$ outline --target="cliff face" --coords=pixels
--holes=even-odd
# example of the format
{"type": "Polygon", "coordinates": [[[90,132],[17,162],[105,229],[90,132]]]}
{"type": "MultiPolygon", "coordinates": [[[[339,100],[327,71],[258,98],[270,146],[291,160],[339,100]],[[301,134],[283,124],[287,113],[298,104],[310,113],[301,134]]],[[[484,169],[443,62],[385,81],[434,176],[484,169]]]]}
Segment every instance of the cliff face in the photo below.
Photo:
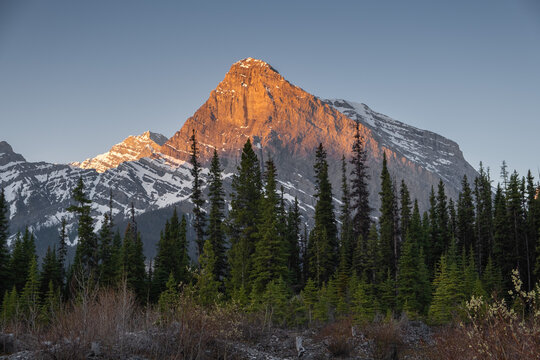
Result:
{"type": "Polygon", "coordinates": [[[466,162],[456,144],[436,134],[414,128],[374,112],[361,111],[344,101],[322,100],[291,84],[273,68],[263,61],[247,58],[232,65],[222,82],[210,94],[208,99],[172,138],[168,140],[162,148],[163,154],[186,161],[189,155],[189,137],[195,128],[203,160],[209,160],[215,146],[218,150],[228,172],[234,171],[242,147],[248,137],[259,150],[260,157],[264,160],[271,157],[276,163],[280,180],[291,196],[297,196],[307,204],[313,206],[313,185],[312,178],[315,149],[321,141],[327,150],[335,196],[339,199],[339,166],[342,155],[350,156],[356,120],[360,123],[360,129],[368,154],[368,164],[371,177],[371,201],[374,208],[378,209],[379,176],[382,164],[382,153],[386,152],[391,172],[397,181],[405,180],[422,205],[426,206],[429,189],[442,178],[447,184],[449,196],[456,196],[463,175],[467,174],[471,180],[476,172],[466,162]],[[455,144],[452,163],[442,153],[433,160],[433,154],[440,150],[437,145],[455,144]],[[459,171],[441,172],[442,167],[431,163],[436,159],[441,159],[441,166],[446,160],[452,170],[459,166],[459,171]],[[409,152],[395,139],[410,138],[411,142],[409,152]],[[418,153],[423,154],[423,158],[411,156],[418,153]]]}
{"type": "Polygon", "coordinates": [[[138,136],[130,136],[121,142],[115,145],[107,152],[85,160],[81,162],[73,162],[70,165],[85,169],[94,169],[98,172],[101,173],[112,168],[116,168],[120,164],[124,162],[137,160],[146,157],[150,157],[160,151],[161,146],[167,141],[166,137],[160,134],[148,131],[138,136]]]}
{"type": "MultiPolygon", "coordinates": [[[[305,219],[312,219],[315,205],[313,163],[316,148],[321,141],[327,150],[330,176],[336,201],[335,208],[339,212],[341,165],[341,156],[350,157],[356,122],[359,122],[367,151],[370,199],[374,217],[378,214],[382,154],[386,152],[390,171],[397,184],[404,178],[413,198],[417,198],[422,209],[427,209],[430,189],[443,179],[449,197],[457,197],[463,175],[473,180],[477,173],[465,160],[456,143],[437,134],[410,126],[376,112],[365,105],[342,100],[322,100],[289,83],[274,68],[262,61],[249,58],[235,63],[207,100],[171,139],[150,132],[130,137],[98,157],[69,165],[27,162],[5,142],[0,142],[0,188],[4,188],[10,211],[10,234],[14,234],[28,225],[36,234],[39,252],[43,253],[48,245],[56,243],[61,219],[66,217],[71,240],[76,241],[76,219],[66,209],[71,203],[71,190],[82,176],[86,190],[92,201],[92,214],[96,220],[96,229],[101,225],[105,213],[109,211],[109,195],[113,195],[114,221],[121,229],[126,223],[133,203],[145,243],[145,254],[152,256],[165,220],[171,216],[173,206],[188,214],[189,221],[191,182],[189,159],[190,135],[196,130],[203,165],[207,165],[215,147],[219,152],[224,170],[224,185],[229,190],[230,180],[237,167],[241,150],[247,139],[251,139],[262,163],[271,157],[277,165],[279,185],[283,187],[285,201],[293,202],[296,196],[305,219]]],[[[202,177],[204,182],[208,173],[207,168],[203,168],[202,177]]]]}

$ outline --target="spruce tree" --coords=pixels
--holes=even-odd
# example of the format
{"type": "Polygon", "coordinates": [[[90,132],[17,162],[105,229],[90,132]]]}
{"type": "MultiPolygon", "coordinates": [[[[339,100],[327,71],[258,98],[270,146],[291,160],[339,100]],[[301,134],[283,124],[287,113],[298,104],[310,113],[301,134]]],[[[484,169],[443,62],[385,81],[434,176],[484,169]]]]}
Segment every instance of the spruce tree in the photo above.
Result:
{"type": "Polygon", "coordinates": [[[286,254],[288,254],[287,265],[289,272],[289,282],[295,291],[298,291],[302,285],[302,281],[300,251],[300,227],[301,217],[296,196],[294,202],[289,208],[287,216],[287,224],[286,237],[287,249],[286,254]]]}
{"type": "Polygon", "coordinates": [[[10,287],[9,264],[9,251],[7,243],[9,232],[9,210],[5,195],[3,187],[0,191],[0,296],[2,296],[9,291],[10,287]]]}
{"type": "Polygon", "coordinates": [[[511,230],[507,207],[507,203],[505,193],[500,184],[498,184],[494,199],[494,217],[493,221],[494,235],[494,241],[492,250],[494,266],[499,269],[503,275],[504,288],[508,289],[511,287],[510,278],[511,271],[515,266],[517,259],[513,254],[513,243],[511,239],[511,230]]]}
{"type": "Polygon", "coordinates": [[[287,265],[288,253],[287,255],[288,246],[286,239],[281,236],[278,225],[278,213],[279,199],[276,190],[276,169],[272,160],[268,160],[266,164],[264,197],[261,202],[261,216],[259,228],[259,235],[253,259],[253,267],[251,275],[254,294],[262,294],[265,290],[267,284],[271,281],[280,277],[288,278],[288,270],[287,265]]]}
{"type": "Polygon", "coordinates": [[[332,189],[328,176],[328,165],[326,159],[326,152],[321,142],[316,150],[316,161],[314,166],[315,174],[315,185],[317,202],[315,208],[315,222],[314,227],[310,235],[308,246],[309,269],[311,276],[319,285],[329,280],[338,264],[339,258],[337,239],[337,230],[333,206],[332,189]]]}
{"type": "Polygon", "coordinates": [[[74,262],[74,266],[86,276],[95,275],[98,269],[99,259],[99,250],[97,237],[93,231],[93,220],[90,214],[91,208],[91,201],[86,196],[84,192],[84,184],[81,176],[76,186],[72,191],[72,197],[76,204],[67,208],[68,211],[74,213],[78,218],[78,225],[77,229],[78,239],[74,262]]]}
{"type": "Polygon", "coordinates": [[[484,268],[489,252],[493,245],[493,219],[492,196],[491,179],[490,181],[489,171],[484,170],[482,163],[480,163],[479,175],[475,180],[475,185],[474,192],[476,207],[476,216],[475,223],[476,227],[475,236],[476,243],[475,247],[476,263],[478,269],[484,268]]]}
{"type": "Polygon", "coordinates": [[[67,253],[67,241],[68,237],[66,228],[67,224],[66,218],[62,216],[59,237],[59,245],[57,249],[57,259],[61,270],[62,278],[63,280],[65,276],[65,270],[66,264],[65,264],[67,253]]]}
{"type": "Polygon", "coordinates": [[[255,250],[255,245],[258,234],[258,230],[257,225],[260,218],[260,200],[262,196],[262,184],[259,161],[253,149],[249,138],[245,144],[242,151],[240,164],[237,169],[237,173],[233,175],[232,183],[231,204],[231,210],[229,214],[229,230],[231,242],[231,247],[229,251],[230,276],[229,283],[229,289],[232,295],[239,294],[246,294],[249,287],[251,267],[251,258],[255,250]]]}
{"type": "Polygon", "coordinates": [[[37,325],[36,323],[39,312],[40,297],[39,280],[39,276],[36,257],[32,257],[29,266],[28,275],[21,296],[20,301],[21,309],[29,326],[34,327],[37,325]]]}
{"type": "Polygon", "coordinates": [[[133,219],[128,224],[124,236],[122,250],[122,271],[127,281],[128,286],[132,289],[140,302],[144,301],[147,294],[145,260],[143,252],[143,245],[134,220],[133,219]]]}
{"type": "Polygon", "coordinates": [[[365,147],[364,140],[360,134],[359,123],[356,121],[356,129],[352,149],[353,155],[351,161],[353,168],[351,172],[351,208],[353,215],[353,228],[355,239],[360,235],[367,238],[371,222],[371,208],[369,204],[369,198],[368,185],[369,175],[367,172],[367,154],[365,147]]]}
{"type": "Polygon", "coordinates": [[[202,191],[202,180],[200,176],[201,170],[200,164],[198,159],[199,151],[194,128],[190,138],[191,144],[190,162],[192,166],[190,171],[193,179],[192,184],[192,192],[190,197],[193,205],[193,214],[194,218],[193,223],[193,227],[195,231],[198,254],[202,254],[204,242],[206,217],[205,213],[203,209],[205,202],[202,191]]]}
{"type": "Polygon", "coordinates": [[[475,211],[471,189],[466,175],[464,175],[462,182],[462,189],[459,195],[457,205],[457,222],[456,237],[458,245],[461,249],[468,249],[475,245],[475,211]]]}
{"type": "Polygon", "coordinates": [[[104,285],[111,285],[115,284],[117,277],[117,264],[114,263],[113,253],[113,237],[114,235],[110,218],[110,216],[107,212],[104,216],[104,220],[101,228],[98,233],[99,241],[100,275],[99,282],[104,285]]]}
{"type": "Polygon", "coordinates": [[[214,268],[214,276],[216,281],[224,281],[227,274],[228,263],[225,254],[225,236],[223,227],[224,215],[224,193],[222,181],[221,168],[218,154],[215,148],[210,168],[209,183],[209,201],[210,205],[208,231],[208,238],[211,242],[213,251],[216,258],[216,264],[214,268]]]}
{"type": "Polygon", "coordinates": [[[217,258],[213,250],[213,246],[211,241],[207,238],[203,248],[203,252],[199,258],[200,269],[196,277],[197,283],[196,288],[198,299],[198,303],[204,306],[212,305],[218,300],[219,290],[219,283],[215,278],[217,262],[217,258]]]}
{"type": "Polygon", "coordinates": [[[12,284],[16,287],[17,291],[21,292],[28,277],[28,273],[32,259],[36,258],[34,236],[27,227],[22,238],[19,232],[17,235],[14,244],[14,246],[9,264],[9,273],[12,280],[12,284]]]}
{"type": "Polygon", "coordinates": [[[385,274],[388,270],[394,278],[396,276],[398,256],[398,244],[396,240],[395,216],[394,209],[396,200],[389,171],[388,172],[386,155],[384,152],[383,157],[383,165],[381,175],[381,192],[379,193],[381,200],[381,206],[380,211],[381,215],[379,220],[380,228],[380,237],[381,253],[383,262],[381,265],[381,269],[385,274]]]}
{"type": "Polygon", "coordinates": [[[156,300],[160,293],[166,289],[166,284],[170,275],[172,275],[177,283],[182,282],[186,283],[188,281],[187,274],[188,259],[187,252],[186,229],[186,221],[184,215],[180,223],[176,209],[175,207],[171,218],[166,221],[165,228],[160,234],[160,239],[157,245],[157,254],[154,260],[154,264],[152,284],[152,299],[156,300]]]}
{"type": "Polygon", "coordinates": [[[46,255],[43,259],[42,268],[40,278],[40,287],[39,287],[41,296],[45,297],[49,289],[49,283],[52,283],[54,289],[60,289],[63,285],[62,273],[59,261],[58,261],[55,248],[51,249],[50,246],[47,249],[46,255]]]}
{"type": "Polygon", "coordinates": [[[525,227],[525,216],[523,206],[523,193],[521,187],[521,182],[518,174],[515,170],[511,175],[508,185],[507,194],[507,210],[510,234],[510,243],[512,244],[512,248],[511,252],[505,255],[510,263],[513,263],[512,268],[516,268],[520,270],[520,273],[526,280],[527,276],[527,258],[526,254],[527,250],[526,246],[525,227]]]}
{"type": "Polygon", "coordinates": [[[341,250],[340,253],[344,258],[340,261],[340,265],[343,269],[341,270],[348,272],[352,264],[353,254],[355,242],[352,224],[351,211],[351,203],[349,187],[347,179],[347,163],[344,155],[342,158],[342,171],[341,190],[342,194],[341,203],[341,210],[339,219],[341,223],[340,246],[341,250]]]}
{"type": "Polygon", "coordinates": [[[411,217],[411,203],[410,194],[407,186],[404,180],[402,180],[400,190],[400,232],[403,237],[407,236],[406,235],[408,230],[411,217]]]}

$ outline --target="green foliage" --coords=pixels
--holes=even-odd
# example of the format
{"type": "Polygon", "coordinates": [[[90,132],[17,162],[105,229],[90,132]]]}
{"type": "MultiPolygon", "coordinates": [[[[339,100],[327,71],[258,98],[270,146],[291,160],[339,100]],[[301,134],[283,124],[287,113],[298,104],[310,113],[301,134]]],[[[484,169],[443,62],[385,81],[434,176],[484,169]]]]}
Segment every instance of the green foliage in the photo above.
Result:
{"type": "Polygon", "coordinates": [[[397,230],[395,227],[396,221],[394,209],[396,205],[395,202],[396,200],[391,177],[387,167],[386,153],[383,153],[383,162],[381,176],[381,192],[379,193],[381,201],[380,216],[379,222],[380,226],[380,235],[381,257],[382,262],[379,265],[384,274],[388,271],[394,276],[396,276],[398,256],[398,247],[397,230]]]}
{"type": "Polygon", "coordinates": [[[208,239],[210,240],[216,259],[216,265],[213,271],[215,280],[223,282],[228,272],[228,266],[227,259],[225,255],[225,245],[224,222],[224,209],[225,205],[224,198],[225,194],[223,188],[221,172],[221,167],[218,154],[215,148],[210,168],[209,185],[209,200],[210,204],[208,232],[208,239]]]}
{"type": "Polygon", "coordinates": [[[35,242],[34,235],[26,227],[23,237],[18,233],[15,240],[14,245],[9,264],[9,268],[10,278],[13,280],[12,283],[16,287],[17,291],[21,292],[28,277],[29,270],[32,260],[36,258],[35,249],[35,242]]]}
{"type": "Polygon", "coordinates": [[[317,202],[315,208],[315,223],[314,228],[310,236],[308,246],[308,258],[310,275],[319,285],[329,280],[337,266],[339,259],[338,255],[337,230],[333,206],[332,189],[328,176],[328,165],[326,159],[326,152],[321,143],[317,149],[316,154],[316,159],[314,167],[315,173],[315,185],[317,202]]]}
{"type": "Polygon", "coordinates": [[[158,308],[163,320],[170,321],[173,317],[175,311],[178,304],[179,295],[176,282],[172,273],[170,273],[168,280],[166,284],[166,288],[160,295],[158,303],[158,308]]]}
{"type": "Polygon", "coordinates": [[[369,177],[367,163],[367,153],[364,144],[364,140],[360,132],[359,124],[357,121],[355,134],[352,149],[352,156],[351,163],[352,167],[351,176],[351,208],[353,215],[352,224],[355,240],[360,236],[367,237],[371,224],[371,208],[369,204],[369,198],[368,183],[369,177]]]}
{"type": "Polygon", "coordinates": [[[458,264],[446,255],[442,255],[439,262],[435,278],[433,282],[434,293],[433,300],[429,309],[429,318],[435,323],[444,323],[451,320],[458,307],[464,299],[458,266],[458,264]]]}
{"type": "Polygon", "coordinates": [[[233,174],[231,200],[231,210],[229,214],[229,237],[231,240],[231,247],[229,251],[230,277],[228,283],[229,292],[233,294],[245,294],[250,285],[251,259],[255,249],[255,244],[259,233],[257,225],[260,218],[260,200],[262,196],[262,183],[259,162],[257,156],[253,150],[250,139],[248,139],[245,144],[242,151],[240,164],[235,175],[233,174]]]}
{"type": "Polygon", "coordinates": [[[152,299],[156,299],[165,288],[170,274],[174,277],[175,281],[187,283],[189,279],[187,271],[188,261],[187,249],[186,230],[187,225],[184,215],[180,222],[175,208],[171,218],[166,222],[164,230],[160,234],[160,239],[157,245],[157,254],[154,260],[154,269],[152,283],[152,299]]]}
{"type": "Polygon", "coordinates": [[[54,289],[63,287],[62,271],[61,266],[57,258],[55,249],[48,248],[46,254],[43,260],[41,273],[40,280],[40,295],[45,296],[49,289],[49,283],[52,283],[54,289]]]}
{"type": "Polygon", "coordinates": [[[287,262],[288,256],[287,252],[288,248],[288,244],[285,238],[280,234],[278,222],[278,208],[279,200],[276,191],[276,170],[273,161],[269,160],[266,164],[265,183],[265,188],[264,197],[261,202],[261,216],[258,239],[253,257],[253,266],[251,275],[253,290],[256,294],[262,294],[267,284],[271,281],[281,277],[288,278],[288,273],[287,262]]]}
{"type": "Polygon", "coordinates": [[[379,305],[377,300],[374,296],[373,291],[373,285],[368,284],[364,278],[357,283],[355,287],[351,289],[352,293],[352,310],[355,321],[361,323],[372,320],[374,316],[379,310],[379,305]]]}
{"type": "Polygon", "coordinates": [[[279,278],[272,280],[267,286],[262,298],[262,304],[265,316],[265,323],[272,327],[272,324],[283,325],[285,324],[288,318],[289,306],[288,307],[290,294],[288,286],[281,276],[279,278]]]}
{"type": "Polygon", "coordinates": [[[72,191],[72,198],[76,204],[68,207],[67,210],[75,214],[78,218],[78,225],[77,230],[78,240],[74,262],[75,267],[77,272],[81,271],[86,277],[95,276],[98,270],[99,258],[99,254],[98,241],[97,237],[93,231],[93,220],[90,214],[91,208],[91,201],[86,196],[84,192],[84,184],[81,176],[76,186],[72,191]]]}
{"type": "Polygon", "coordinates": [[[219,298],[219,283],[215,278],[215,269],[217,264],[217,260],[214,252],[212,244],[208,238],[204,243],[203,252],[199,259],[200,269],[196,277],[197,282],[196,285],[196,291],[198,303],[204,306],[213,305],[219,298]]]}
{"type": "Polygon", "coordinates": [[[17,290],[14,285],[11,291],[6,291],[4,294],[2,305],[1,319],[0,319],[3,324],[6,324],[17,317],[18,313],[18,307],[19,307],[17,290]]]}
{"type": "Polygon", "coordinates": [[[132,218],[132,221],[128,223],[124,236],[122,250],[122,273],[126,278],[128,286],[133,290],[137,297],[141,302],[147,298],[146,270],[145,269],[145,258],[143,252],[143,245],[135,223],[132,218]]]}
{"type": "Polygon", "coordinates": [[[31,261],[27,279],[20,298],[20,304],[22,313],[24,314],[27,320],[29,320],[34,326],[34,322],[37,318],[39,309],[40,302],[39,275],[37,265],[37,261],[35,257],[31,261]]]}
{"type": "Polygon", "coordinates": [[[192,178],[192,191],[190,196],[193,207],[192,211],[194,216],[193,227],[195,229],[196,237],[195,241],[197,246],[198,254],[202,254],[204,242],[206,217],[203,209],[205,202],[202,191],[202,180],[200,176],[201,170],[200,164],[198,159],[199,151],[197,142],[195,129],[193,129],[192,135],[189,139],[191,143],[190,162],[192,166],[190,170],[192,178]]]}
{"type": "Polygon", "coordinates": [[[318,293],[315,281],[314,282],[312,278],[308,279],[308,280],[304,289],[301,293],[302,300],[305,307],[308,315],[308,320],[310,324],[312,320],[314,308],[318,301],[318,293]]]}
{"type": "Polygon", "coordinates": [[[9,291],[10,286],[9,265],[9,251],[7,243],[9,232],[9,208],[5,196],[3,187],[0,191],[0,296],[9,291]]]}

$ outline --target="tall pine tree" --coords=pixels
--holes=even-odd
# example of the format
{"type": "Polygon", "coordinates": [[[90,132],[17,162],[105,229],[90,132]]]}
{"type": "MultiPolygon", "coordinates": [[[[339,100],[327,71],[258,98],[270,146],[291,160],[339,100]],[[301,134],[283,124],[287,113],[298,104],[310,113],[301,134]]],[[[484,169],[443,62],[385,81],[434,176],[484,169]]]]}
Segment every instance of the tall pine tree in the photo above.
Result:
{"type": "Polygon", "coordinates": [[[206,217],[204,210],[203,210],[205,202],[202,191],[201,167],[198,159],[199,151],[194,128],[190,138],[191,144],[191,154],[190,161],[191,165],[192,187],[191,200],[193,204],[193,227],[195,231],[198,254],[202,254],[204,242],[206,217]]]}
{"type": "Polygon", "coordinates": [[[353,229],[355,237],[361,236],[367,238],[371,222],[370,214],[371,210],[369,203],[369,198],[368,185],[369,175],[367,172],[367,153],[364,146],[363,138],[360,134],[359,123],[356,121],[356,129],[352,149],[353,155],[351,161],[353,168],[351,172],[351,207],[353,215],[353,229]]]}
{"type": "Polygon", "coordinates": [[[213,252],[216,259],[216,263],[213,269],[215,280],[220,281],[224,281],[228,271],[228,265],[225,253],[225,236],[223,227],[224,215],[224,194],[221,171],[221,167],[218,154],[215,148],[210,168],[209,183],[209,200],[210,206],[208,230],[208,238],[211,243],[213,252]]]}

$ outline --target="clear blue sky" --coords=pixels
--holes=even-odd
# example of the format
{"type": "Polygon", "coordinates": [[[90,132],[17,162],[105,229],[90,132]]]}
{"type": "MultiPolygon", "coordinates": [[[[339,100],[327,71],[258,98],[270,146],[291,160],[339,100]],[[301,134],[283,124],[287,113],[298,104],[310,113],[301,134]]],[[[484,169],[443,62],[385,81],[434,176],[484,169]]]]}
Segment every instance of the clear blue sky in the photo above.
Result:
{"type": "Polygon", "coordinates": [[[498,175],[502,159],[522,174],[530,167],[537,177],[540,157],[540,0],[414,1],[214,1],[114,1],[0,0],[0,140],[6,140],[30,161],[66,162],[85,159],[102,152],[128,135],[153,130],[170,137],[203,102],[235,61],[247,57],[259,58],[268,62],[293,83],[318,96],[364,102],[374,109],[407,123],[437,132],[458,142],[469,162],[476,167],[481,159],[498,175]]]}

